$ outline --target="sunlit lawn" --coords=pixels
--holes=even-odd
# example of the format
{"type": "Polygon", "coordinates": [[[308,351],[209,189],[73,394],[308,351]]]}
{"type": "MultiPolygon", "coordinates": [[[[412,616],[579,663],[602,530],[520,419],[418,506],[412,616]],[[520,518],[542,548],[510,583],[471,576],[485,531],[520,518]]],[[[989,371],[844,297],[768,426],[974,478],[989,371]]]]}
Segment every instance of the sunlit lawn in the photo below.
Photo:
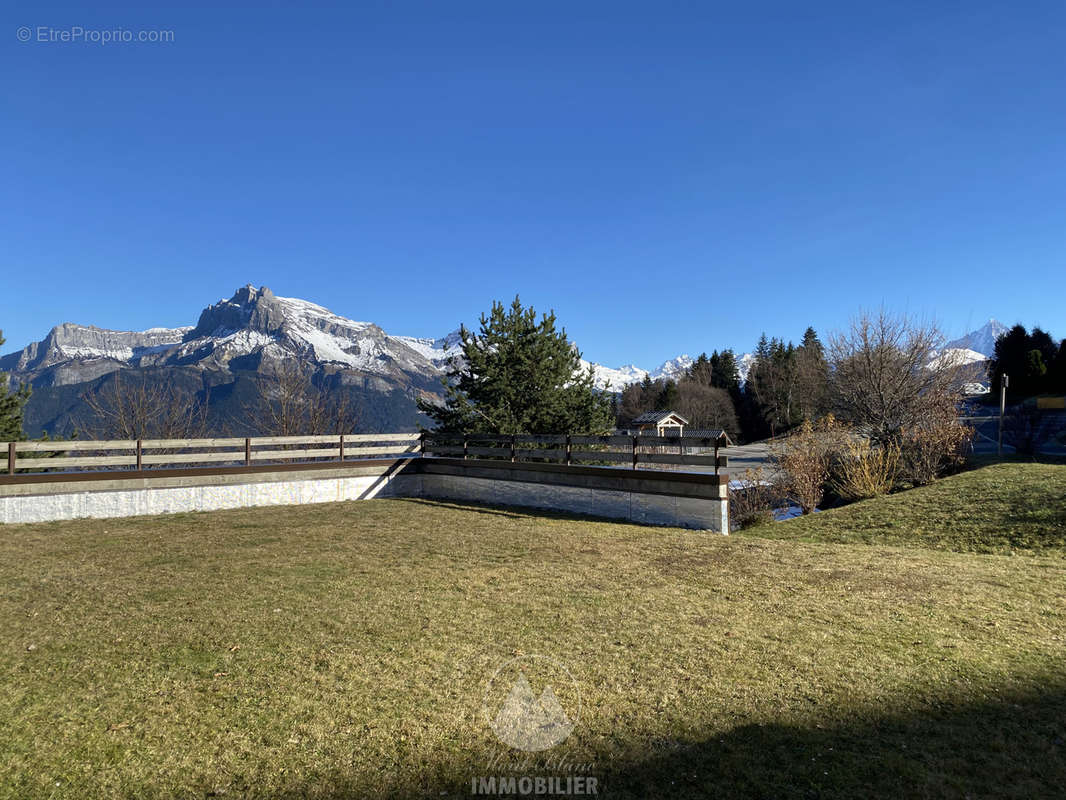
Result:
{"type": "Polygon", "coordinates": [[[0,527],[0,797],[253,797],[469,796],[473,777],[504,774],[563,775],[575,764],[608,796],[1015,796],[1053,796],[1066,786],[1066,565],[1062,558],[967,555],[927,549],[730,537],[410,500],[376,500],[357,503],[0,527]],[[509,658],[545,654],[567,666],[581,694],[581,715],[569,739],[510,773],[520,754],[497,741],[482,710],[489,679],[509,658]]]}

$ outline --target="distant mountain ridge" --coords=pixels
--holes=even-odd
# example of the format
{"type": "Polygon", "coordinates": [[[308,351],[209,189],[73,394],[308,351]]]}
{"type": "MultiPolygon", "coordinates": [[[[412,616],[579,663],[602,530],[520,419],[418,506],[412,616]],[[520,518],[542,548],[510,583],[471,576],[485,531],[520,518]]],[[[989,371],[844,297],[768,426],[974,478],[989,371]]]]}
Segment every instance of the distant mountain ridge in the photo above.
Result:
{"type": "Polygon", "coordinates": [[[946,343],[944,350],[952,349],[969,350],[980,354],[989,359],[993,358],[996,339],[1009,331],[1009,327],[999,322],[995,319],[990,319],[985,325],[959,338],[946,343]]]}
{"type": "MultiPolygon", "coordinates": [[[[405,409],[400,416],[409,428],[416,423],[415,399],[423,396],[440,397],[440,380],[453,356],[461,356],[461,342],[458,330],[436,339],[388,334],[374,323],[354,321],[305,300],[275,296],[268,288],[248,285],[202,310],[195,325],[139,331],[115,331],[71,323],[56,325],[43,340],[0,358],[0,372],[8,373],[10,382],[27,382],[36,389],[28,411],[31,434],[51,424],[50,430],[72,413],[83,390],[121,370],[181,372],[185,381],[198,381],[206,388],[231,385],[237,378],[269,372],[273,361],[296,357],[312,368],[321,379],[366,392],[388,394],[405,409]]],[[[693,357],[683,353],[650,371],[632,364],[616,368],[582,360],[583,367],[592,367],[597,385],[617,391],[646,377],[677,379],[693,364],[693,357]]],[[[986,360],[994,351],[995,338],[1008,328],[992,319],[986,325],[947,344],[936,356],[968,364],[986,360]]],[[[740,379],[744,382],[755,356],[747,352],[737,358],[740,379]]]]}

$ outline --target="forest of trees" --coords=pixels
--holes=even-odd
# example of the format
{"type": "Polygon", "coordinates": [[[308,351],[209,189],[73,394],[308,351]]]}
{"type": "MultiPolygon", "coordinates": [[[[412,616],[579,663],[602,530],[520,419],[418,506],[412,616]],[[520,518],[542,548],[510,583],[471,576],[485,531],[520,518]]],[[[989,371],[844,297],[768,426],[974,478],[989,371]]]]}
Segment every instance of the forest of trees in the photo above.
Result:
{"type": "Polygon", "coordinates": [[[1024,398],[1036,395],[1066,393],[1066,338],[1056,343],[1048,332],[1035,326],[1030,333],[1023,325],[1016,325],[997,340],[989,374],[992,381],[991,399],[998,402],[1000,377],[1004,374],[1008,375],[1008,399],[1012,403],[1024,398]]]}
{"type": "Polygon", "coordinates": [[[694,429],[723,429],[735,440],[751,441],[784,432],[806,419],[820,416],[827,409],[829,386],[829,369],[824,346],[813,328],[807,327],[799,346],[763,335],[758,342],[747,376],[747,381],[742,385],[737,358],[731,349],[701,354],[679,379],[646,380],[625,388],[616,402],[615,410],[619,426],[624,427],[639,414],[653,410],[674,410],[686,417],[694,429]]]}

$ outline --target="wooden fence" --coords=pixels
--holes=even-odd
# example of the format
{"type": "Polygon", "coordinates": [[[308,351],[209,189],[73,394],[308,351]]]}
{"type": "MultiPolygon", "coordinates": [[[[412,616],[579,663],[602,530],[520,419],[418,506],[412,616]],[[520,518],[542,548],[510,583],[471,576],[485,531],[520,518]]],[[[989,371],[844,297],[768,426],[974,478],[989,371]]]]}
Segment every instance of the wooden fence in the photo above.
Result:
{"type": "Polygon", "coordinates": [[[371,457],[455,457],[527,462],[619,466],[637,469],[644,465],[666,469],[684,466],[713,467],[715,473],[727,464],[727,458],[718,451],[726,445],[726,439],[688,436],[481,435],[426,433],[375,434],[143,440],[93,440],[14,442],[6,443],[8,475],[45,472],[84,471],[126,472],[165,468],[204,468],[228,466],[250,467],[267,463],[301,463],[346,462],[371,457]]]}
{"type": "Polygon", "coordinates": [[[341,462],[370,457],[417,457],[421,449],[420,434],[416,433],[379,434],[142,440],[91,440],[20,442],[7,442],[7,473],[99,469],[117,472],[165,467],[250,466],[267,462],[320,462],[326,459],[341,462]]]}
{"type": "Polygon", "coordinates": [[[670,466],[690,466],[713,467],[715,473],[728,465],[727,457],[718,453],[726,445],[728,439],[692,436],[609,435],[599,436],[573,435],[502,435],[444,434],[432,432],[423,435],[423,455],[430,456],[487,459],[571,464],[592,464],[621,466],[639,469],[641,465],[670,466]]]}

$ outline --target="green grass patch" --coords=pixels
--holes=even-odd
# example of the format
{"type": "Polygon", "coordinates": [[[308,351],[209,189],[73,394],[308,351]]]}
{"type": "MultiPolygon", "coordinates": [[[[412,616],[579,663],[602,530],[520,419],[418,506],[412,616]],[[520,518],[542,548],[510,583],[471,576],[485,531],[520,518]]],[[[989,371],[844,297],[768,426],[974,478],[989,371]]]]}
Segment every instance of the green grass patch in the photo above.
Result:
{"type": "Polygon", "coordinates": [[[992,465],[951,476],[930,485],[837,508],[751,531],[751,535],[801,541],[876,544],[939,549],[967,553],[1043,555],[1066,558],[1066,464],[1007,463],[992,465]]]}
{"type": "Polygon", "coordinates": [[[0,798],[303,797],[469,797],[472,777],[496,775],[565,775],[570,764],[599,779],[600,796],[927,797],[1049,796],[1066,786],[1066,566],[1061,557],[1014,559],[936,551],[732,537],[411,500],[375,500],[356,503],[2,527],[0,535],[0,798]],[[529,759],[496,740],[481,709],[491,676],[508,659],[533,653],[551,656],[570,669],[582,696],[581,718],[566,742],[529,759]]]}

